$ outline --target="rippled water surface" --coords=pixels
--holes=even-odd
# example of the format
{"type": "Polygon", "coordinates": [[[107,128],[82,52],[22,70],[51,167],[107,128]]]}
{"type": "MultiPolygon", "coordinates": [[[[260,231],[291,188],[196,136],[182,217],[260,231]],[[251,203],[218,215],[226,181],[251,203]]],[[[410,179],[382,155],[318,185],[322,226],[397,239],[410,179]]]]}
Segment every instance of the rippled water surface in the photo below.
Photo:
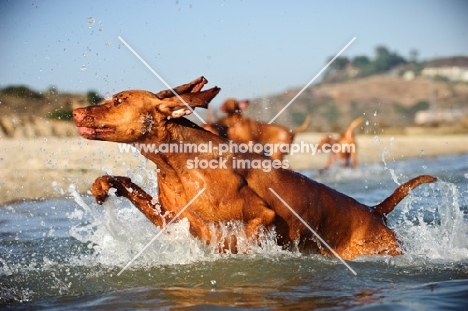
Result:
{"type": "MultiPolygon", "coordinates": [[[[374,205],[390,194],[398,184],[420,174],[430,174],[440,178],[438,183],[418,187],[390,214],[389,223],[404,243],[406,251],[404,256],[361,258],[346,263],[358,274],[355,275],[337,259],[314,255],[303,255],[282,250],[275,245],[273,234],[265,233],[259,246],[252,247],[252,253],[247,255],[218,254],[214,247],[203,245],[189,235],[187,221],[180,221],[162,233],[125,200],[113,198],[103,206],[96,205],[91,197],[77,195],[72,189],[60,199],[17,203],[0,206],[0,309],[56,309],[87,308],[94,309],[143,308],[164,309],[182,307],[204,310],[211,308],[254,309],[264,310],[281,308],[381,310],[385,308],[400,310],[436,310],[443,309],[464,310],[468,309],[468,155],[437,158],[426,158],[363,166],[356,170],[335,170],[322,174],[312,171],[303,171],[306,175],[335,188],[369,205],[374,205]],[[141,255],[131,262],[143,248],[141,255]]],[[[235,229],[242,235],[242,228],[235,229]]]]}

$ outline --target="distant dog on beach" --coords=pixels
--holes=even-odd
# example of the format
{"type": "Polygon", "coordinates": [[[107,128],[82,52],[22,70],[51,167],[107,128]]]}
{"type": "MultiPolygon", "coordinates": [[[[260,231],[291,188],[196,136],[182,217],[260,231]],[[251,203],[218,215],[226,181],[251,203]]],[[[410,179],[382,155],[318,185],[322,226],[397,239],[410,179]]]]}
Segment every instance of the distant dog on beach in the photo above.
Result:
{"type": "Polygon", "coordinates": [[[343,167],[347,167],[351,166],[356,169],[358,164],[357,157],[357,145],[355,136],[354,132],[355,128],[361,124],[365,118],[359,117],[351,122],[347,129],[342,133],[340,135],[337,139],[332,137],[331,135],[325,135],[321,140],[318,146],[318,150],[324,150],[325,147],[329,152],[328,159],[324,169],[329,169],[335,162],[339,162],[343,167]],[[339,152],[334,152],[334,148],[330,148],[333,146],[338,146],[336,145],[340,145],[339,152]]]}

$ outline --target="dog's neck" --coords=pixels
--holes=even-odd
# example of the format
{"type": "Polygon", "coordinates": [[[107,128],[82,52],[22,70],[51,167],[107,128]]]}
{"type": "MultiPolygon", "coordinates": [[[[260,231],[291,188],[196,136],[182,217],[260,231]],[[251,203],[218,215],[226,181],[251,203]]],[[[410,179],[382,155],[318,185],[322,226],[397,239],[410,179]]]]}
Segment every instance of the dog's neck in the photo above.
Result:
{"type": "Polygon", "coordinates": [[[243,119],[242,112],[239,110],[234,111],[236,112],[230,112],[223,118],[217,122],[223,126],[230,127],[232,126],[239,121],[243,119]]]}
{"type": "MultiPolygon", "coordinates": [[[[176,119],[170,119],[153,126],[152,130],[143,137],[138,143],[140,144],[153,145],[159,148],[163,144],[182,144],[186,143],[195,144],[205,144],[210,141],[215,145],[226,142],[227,140],[205,130],[191,121],[185,118],[178,118],[176,119]],[[163,131],[159,130],[163,127],[163,131]]],[[[156,163],[172,155],[168,153],[165,157],[158,153],[145,151],[144,149],[141,149],[141,154],[156,163]]]]}
{"type": "Polygon", "coordinates": [[[228,111],[227,114],[228,116],[237,117],[239,118],[242,117],[242,110],[240,109],[233,109],[235,110],[228,111]]]}

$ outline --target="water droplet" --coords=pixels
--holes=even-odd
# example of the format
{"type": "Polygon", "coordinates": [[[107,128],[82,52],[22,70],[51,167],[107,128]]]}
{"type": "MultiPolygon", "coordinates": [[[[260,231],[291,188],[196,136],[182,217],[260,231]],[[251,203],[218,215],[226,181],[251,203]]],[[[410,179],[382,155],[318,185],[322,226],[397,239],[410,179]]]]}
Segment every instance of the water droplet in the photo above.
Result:
{"type": "Polygon", "coordinates": [[[95,19],[91,17],[88,17],[87,22],[89,28],[91,28],[95,22],[95,19]]]}
{"type": "Polygon", "coordinates": [[[428,168],[426,167],[428,166],[424,165],[422,167],[424,170],[428,168]]]}
{"type": "Polygon", "coordinates": [[[110,100],[112,98],[112,94],[110,92],[106,92],[104,95],[104,99],[106,100],[110,100]]]}
{"type": "Polygon", "coordinates": [[[377,116],[377,111],[375,111],[374,114],[374,116],[377,116]]]}
{"type": "Polygon", "coordinates": [[[422,148],[420,151],[420,155],[424,155],[424,150],[422,148]]]}
{"type": "Polygon", "coordinates": [[[216,280],[212,280],[210,281],[212,290],[216,289],[217,285],[217,284],[216,280]]]}
{"type": "Polygon", "coordinates": [[[82,65],[80,70],[84,71],[85,69],[86,71],[86,66],[84,65],[82,65]]]}
{"type": "Polygon", "coordinates": [[[369,125],[369,121],[366,121],[365,124],[367,127],[369,125]]]}
{"type": "Polygon", "coordinates": [[[468,179],[468,173],[466,173],[465,172],[464,177],[468,179]]]}

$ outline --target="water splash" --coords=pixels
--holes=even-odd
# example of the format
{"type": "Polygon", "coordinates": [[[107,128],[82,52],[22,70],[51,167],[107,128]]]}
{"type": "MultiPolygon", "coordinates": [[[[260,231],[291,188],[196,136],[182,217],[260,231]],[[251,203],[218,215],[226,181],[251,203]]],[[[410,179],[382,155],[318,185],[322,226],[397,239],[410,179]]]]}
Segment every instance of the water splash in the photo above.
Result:
{"type": "Polygon", "coordinates": [[[460,201],[462,196],[457,188],[454,184],[441,181],[424,188],[422,196],[411,195],[401,203],[402,209],[399,220],[396,226],[395,230],[402,239],[405,248],[408,255],[414,257],[421,257],[429,259],[433,261],[442,260],[459,261],[468,258],[468,229],[465,222],[463,212],[460,207],[460,201]]]}
{"type": "Polygon", "coordinates": [[[394,169],[388,167],[387,164],[386,160],[385,158],[387,154],[388,156],[389,151],[384,147],[382,151],[382,161],[384,165],[385,170],[388,170],[390,173],[392,180],[398,185],[402,184],[398,181],[398,178],[396,174],[394,169]]]}
{"type": "MultiPolygon", "coordinates": [[[[103,266],[112,267],[123,267],[151,241],[162,230],[150,222],[141,212],[125,199],[116,197],[111,189],[109,198],[101,207],[95,203],[87,204],[73,186],[68,189],[78,206],[68,217],[80,220],[79,224],[72,226],[69,235],[84,244],[92,251],[78,257],[76,265],[93,265],[97,262],[103,266]]],[[[274,232],[268,231],[261,232],[259,241],[253,245],[246,240],[244,224],[232,222],[218,225],[222,233],[218,240],[213,240],[210,245],[206,245],[192,236],[189,230],[189,223],[185,218],[166,227],[164,231],[142,254],[130,267],[139,268],[157,265],[174,264],[185,264],[200,261],[215,260],[222,256],[219,252],[219,246],[224,239],[237,235],[239,244],[238,252],[271,253],[277,253],[283,251],[277,245],[274,232]]],[[[157,200],[157,176],[153,169],[148,168],[148,160],[135,150],[134,155],[141,164],[131,168],[122,163],[126,170],[125,174],[138,184],[157,200]]],[[[101,170],[107,174],[112,174],[112,170],[101,166],[101,170]]],[[[215,231],[215,225],[211,230],[215,231]]]]}
{"type": "Polygon", "coordinates": [[[82,222],[70,228],[70,235],[92,250],[91,254],[82,254],[75,263],[79,265],[94,265],[98,263],[102,266],[112,268],[117,267],[122,268],[129,262],[162,230],[165,231],[131,264],[130,269],[138,269],[161,265],[184,264],[202,261],[214,261],[226,255],[220,252],[220,245],[224,245],[224,240],[235,236],[237,240],[237,251],[243,253],[262,253],[267,254],[284,252],[277,245],[274,231],[261,231],[259,240],[255,243],[248,241],[243,224],[238,222],[231,222],[223,224],[212,225],[211,229],[214,234],[217,229],[222,234],[208,245],[191,236],[188,219],[183,219],[170,225],[164,229],[160,229],[153,224],[136,208],[126,200],[116,197],[112,192],[102,207],[94,203],[90,205],[86,204],[76,191],[73,195],[79,207],[69,218],[79,214],[82,222]]]}

